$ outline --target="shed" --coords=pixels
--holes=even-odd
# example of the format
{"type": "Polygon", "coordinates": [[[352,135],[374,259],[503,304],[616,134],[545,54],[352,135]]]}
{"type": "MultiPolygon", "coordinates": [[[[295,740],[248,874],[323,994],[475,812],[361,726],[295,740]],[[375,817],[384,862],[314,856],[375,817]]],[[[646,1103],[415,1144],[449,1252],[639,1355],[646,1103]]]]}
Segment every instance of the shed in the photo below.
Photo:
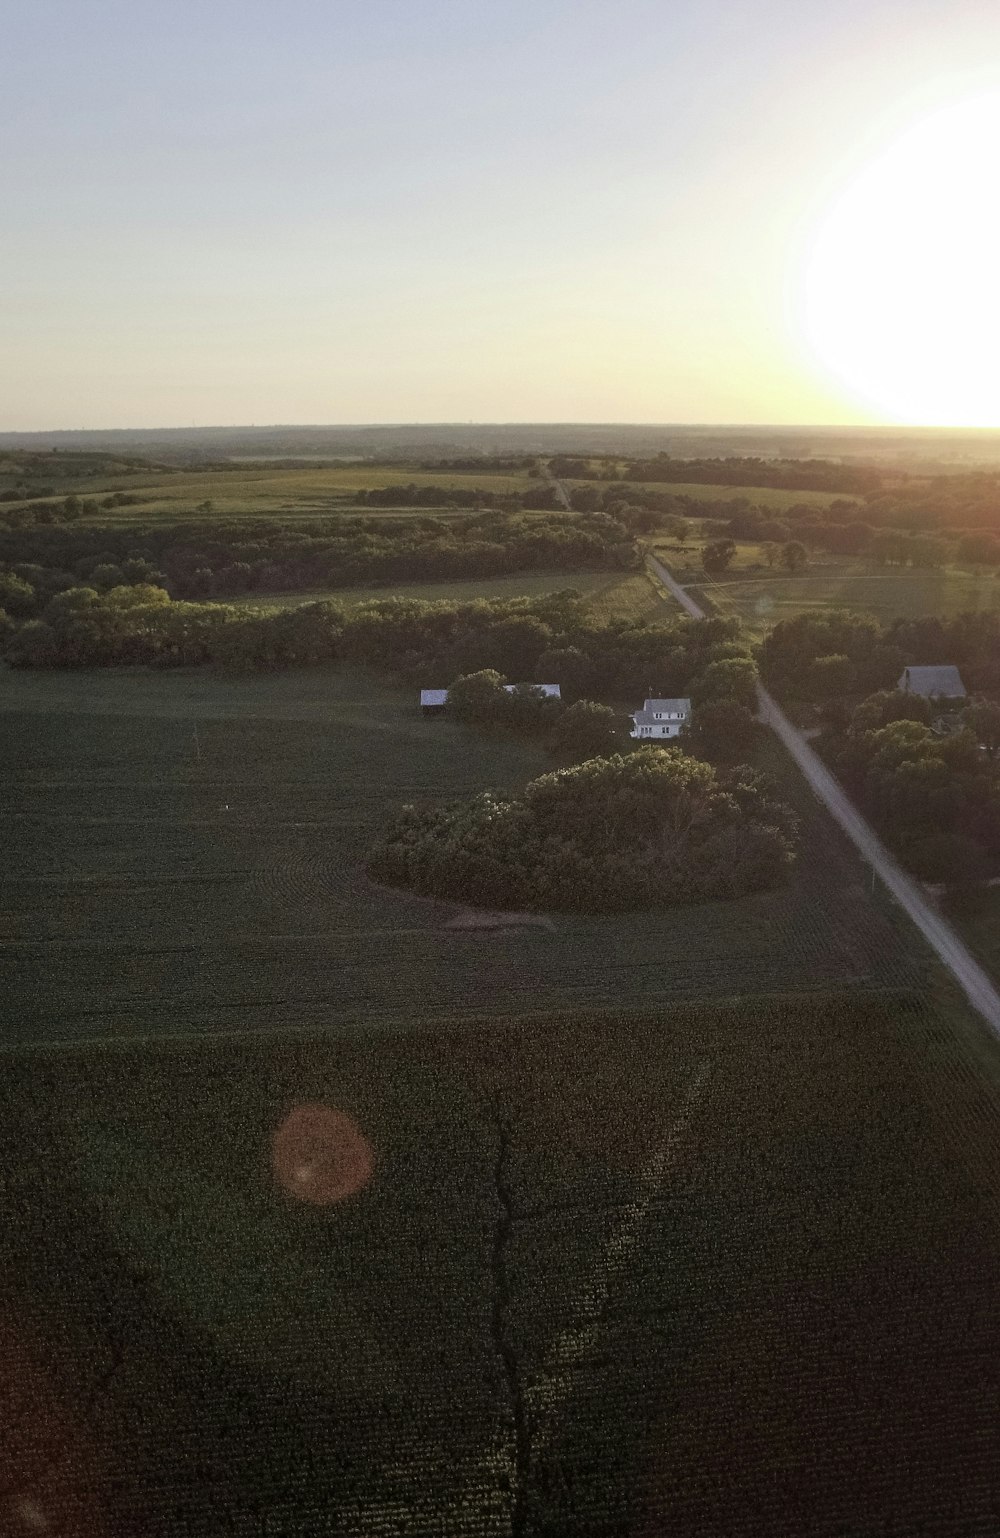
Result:
{"type": "Polygon", "coordinates": [[[420,689],[420,704],[424,715],[438,714],[444,710],[447,704],[448,689],[420,689]]]}
{"type": "Polygon", "coordinates": [[[916,666],[905,668],[897,684],[898,691],[913,693],[928,698],[956,699],[965,697],[967,692],[957,667],[952,665],[916,666]]]}
{"type": "Polygon", "coordinates": [[[653,740],[676,737],[691,717],[691,702],[689,698],[647,698],[642,709],[632,714],[633,726],[629,736],[636,739],[653,740]]]}

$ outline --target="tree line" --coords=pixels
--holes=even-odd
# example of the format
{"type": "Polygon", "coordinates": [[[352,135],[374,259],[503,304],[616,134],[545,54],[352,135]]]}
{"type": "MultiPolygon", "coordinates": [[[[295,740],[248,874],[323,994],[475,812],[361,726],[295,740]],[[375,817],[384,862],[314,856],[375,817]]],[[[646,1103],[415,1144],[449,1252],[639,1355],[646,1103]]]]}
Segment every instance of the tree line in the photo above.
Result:
{"type": "Polygon", "coordinates": [[[767,684],[792,704],[817,706],[823,729],[816,745],[843,784],[906,865],[924,879],[971,885],[1000,869],[1000,707],[991,696],[1000,692],[1000,615],[974,612],[949,618],[900,619],[882,627],[872,618],[841,611],[824,611],[780,622],[758,649],[761,669],[767,684]],[[896,687],[905,666],[956,664],[971,695],[958,702],[935,702],[896,687]]]}
{"type": "Polygon", "coordinates": [[[756,670],[734,621],[715,617],[696,622],[684,616],[655,623],[623,619],[599,623],[572,589],[540,597],[460,603],[397,598],[370,601],[348,609],[327,600],[274,611],[242,610],[226,604],[173,601],[162,588],[141,583],[102,591],[79,586],[53,595],[41,615],[19,622],[3,619],[3,653],[9,663],[20,667],[165,666],[213,665],[248,670],[314,665],[341,659],[394,673],[420,687],[444,687],[462,676],[490,669],[516,682],[559,682],[568,699],[640,700],[647,694],[697,697],[704,705],[724,700],[752,708],[756,670]]]}
{"type": "Polygon", "coordinates": [[[0,605],[16,616],[39,614],[53,594],[77,585],[94,586],[100,591],[140,582],[164,587],[172,596],[186,599],[396,583],[404,581],[500,576],[529,571],[614,569],[637,565],[639,558],[627,528],[605,514],[534,516],[486,511],[457,518],[374,518],[328,519],[318,525],[250,521],[154,526],[141,530],[114,527],[40,528],[0,532],[0,605]]]}
{"type": "Polygon", "coordinates": [[[1000,694],[1000,614],[984,611],[943,618],[895,619],[883,626],[873,617],[831,608],[795,616],[777,623],[759,647],[758,660],[766,684],[785,699],[827,705],[843,698],[894,688],[906,665],[954,664],[960,668],[966,687],[973,692],[1000,694]]]}

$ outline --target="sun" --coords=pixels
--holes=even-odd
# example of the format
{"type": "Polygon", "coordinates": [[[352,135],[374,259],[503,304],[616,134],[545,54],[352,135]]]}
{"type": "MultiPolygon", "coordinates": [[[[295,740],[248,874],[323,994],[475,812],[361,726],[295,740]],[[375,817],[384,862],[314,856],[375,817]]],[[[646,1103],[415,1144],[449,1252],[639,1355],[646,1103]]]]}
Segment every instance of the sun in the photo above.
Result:
{"type": "Polygon", "coordinates": [[[997,195],[1000,158],[1000,92],[938,110],[912,127],[871,163],[828,210],[815,233],[806,264],[802,298],[805,335],[822,362],[875,413],[913,425],[1000,426],[1000,199],[997,195]]]}

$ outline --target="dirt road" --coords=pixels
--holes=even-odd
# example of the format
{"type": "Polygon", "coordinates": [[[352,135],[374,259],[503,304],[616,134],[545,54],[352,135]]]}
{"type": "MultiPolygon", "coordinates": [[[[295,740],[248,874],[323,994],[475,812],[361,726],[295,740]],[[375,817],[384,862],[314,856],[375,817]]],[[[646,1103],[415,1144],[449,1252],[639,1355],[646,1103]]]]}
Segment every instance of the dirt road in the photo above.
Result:
{"type": "MultiPolygon", "coordinates": [[[[762,685],[757,684],[761,718],[774,730],[818,797],[918,929],[994,1033],[1000,1036],[1000,992],[951,926],[929,903],[915,882],[901,868],[851,802],[826,766],[762,685]]],[[[696,618],[705,618],[704,612],[655,557],[649,559],[659,579],[687,613],[696,618]]]]}

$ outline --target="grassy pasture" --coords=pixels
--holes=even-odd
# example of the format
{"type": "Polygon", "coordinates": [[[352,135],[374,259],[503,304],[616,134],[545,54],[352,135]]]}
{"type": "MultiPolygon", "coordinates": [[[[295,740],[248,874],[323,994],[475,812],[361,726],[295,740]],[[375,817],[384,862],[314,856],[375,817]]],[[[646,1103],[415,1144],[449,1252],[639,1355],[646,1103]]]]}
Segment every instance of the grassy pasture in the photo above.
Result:
{"type": "Polygon", "coordinates": [[[659,552],[681,583],[699,588],[719,612],[738,619],[758,637],[780,620],[817,609],[835,607],[872,614],[884,624],[896,618],[915,618],[927,615],[947,616],[969,611],[1000,609],[1000,581],[993,573],[953,566],[935,571],[875,568],[861,560],[815,560],[799,575],[791,576],[763,568],[758,547],[740,543],[733,567],[719,577],[710,580],[693,555],[680,559],[667,545],[659,552]],[[763,569],[751,572],[753,564],[763,569]]]}
{"type": "Polygon", "coordinates": [[[625,578],[621,572],[547,572],[517,573],[501,577],[422,582],[363,588],[356,587],[272,594],[255,593],[216,600],[239,608],[261,610],[296,607],[303,603],[327,600],[350,606],[373,600],[397,596],[427,600],[448,600],[459,602],[482,598],[508,598],[544,595],[571,587],[590,599],[593,607],[611,612],[628,612],[638,602],[638,592],[633,590],[634,577],[625,578]]]}
{"type": "MultiPolygon", "coordinates": [[[[791,491],[779,488],[662,482],[628,482],[629,487],[686,496],[699,500],[712,501],[744,498],[757,505],[778,511],[793,505],[812,505],[826,507],[833,499],[856,500],[833,492],[807,491],[791,491]]],[[[566,485],[572,487],[594,484],[586,481],[566,481],[566,485]]]]}
{"type": "Polygon", "coordinates": [[[446,720],[422,720],[412,693],[345,670],[240,678],[118,671],[102,673],[0,673],[0,767],[6,792],[0,819],[0,962],[8,995],[19,1000],[7,1039],[62,1039],[342,1025],[367,1030],[374,1022],[491,1009],[502,1015],[561,1008],[601,1009],[739,992],[912,980],[921,963],[866,891],[863,870],[775,751],[770,762],[801,806],[807,853],[787,889],[741,901],[674,910],[671,914],[557,918],[553,928],[459,935],[444,927],[454,909],[369,885],[362,871],[364,856],[392,806],[406,800],[440,801],[487,787],[513,787],[552,766],[539,747],[469,734],[446,720]]]}
{"type": "Polygon", "coordinates": [[[702,1533],[720,1538],[990,1532],[999,1488],[994,1448],[1000,1373],[997,1110],[932,1012],[906,994],[780,998],[520,1023],[421,1024],[419,1031],[7,1051],[0,1080],[0,1146],[6,1203],[0,1251],[5,1365],[0,1414],[6,1504],[65,1534],[138,1533],[157,1538],[226,1532],[308,1538],[320,1530],[364,1537],[702,1533]],[[322,1205],[294,1197],[275,1136],[295,1107],[319,1104],[350,1115],[373,1151],[370,1179],[348,1200],[322,1205]]]}
{"type": "MultiPolygon", "coordinates": [[[[195,510],[206,499],[213,503],[213,513],[225,519],[239,516],[298,517],[334,512],[361,489],[399,485],[438,486],[453,490],[481,487],[498,493],[523,490],[538,484],[527,476],[436,472],[361,463],[300,469],[236,466],[228,470],[201,470],[87,478],[77,486],[67,483],[57,498],[36,500],[61,500],[71,489],[86,497],[98,497],[116,489],[143,497],[142,506],[100,509],[90,523],[131,524],[161,517],[173,520],[187,516],[205,518],[195,510]]],[[[412,510],[421,517],[427,514],[428,508],[412,510]]]]}

